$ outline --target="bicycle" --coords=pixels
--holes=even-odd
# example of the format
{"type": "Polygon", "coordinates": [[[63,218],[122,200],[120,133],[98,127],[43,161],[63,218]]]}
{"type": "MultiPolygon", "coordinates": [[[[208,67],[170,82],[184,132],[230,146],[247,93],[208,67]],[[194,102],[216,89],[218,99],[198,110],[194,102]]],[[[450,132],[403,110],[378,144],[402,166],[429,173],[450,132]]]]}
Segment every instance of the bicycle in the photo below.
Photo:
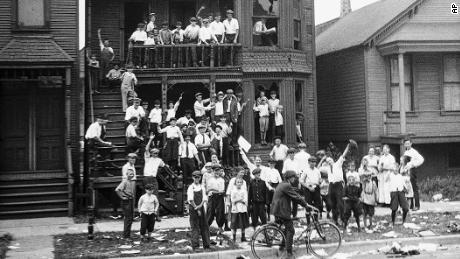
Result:
{"type": "MultiPolygon", "coordinates": [[[[340,248],[342,240],[341,232],[336,225],[328,221],[318,221],[319,210],[314,207],[309,205],[308,208],[312,211],[306,213],[307,223],[310,218],[310,223],[301,231],[300,235],[294,234],[293,247],[297,252],[300,246],[305,244],[307,251],[319,258],[327,258],[333,256],[340,248]]],[[[251,239],[251,250],[254,257],[258,259],[277,256],[279,252],[283,250],[285,242],[284,228],[280,223],[272,222],[262,226],[255,231],[251,239]]]]}

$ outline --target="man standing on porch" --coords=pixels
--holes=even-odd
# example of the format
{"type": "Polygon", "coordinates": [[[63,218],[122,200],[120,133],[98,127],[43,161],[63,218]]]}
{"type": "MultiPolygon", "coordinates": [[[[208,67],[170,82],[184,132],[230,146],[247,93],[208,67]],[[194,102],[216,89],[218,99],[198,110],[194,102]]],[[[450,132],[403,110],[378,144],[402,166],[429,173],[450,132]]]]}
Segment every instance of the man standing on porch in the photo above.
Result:
{"type": "Polygon", "coordinates": [[[122,102],[123,112],[126,112],[127,106],[128,108],[128,103],[127,96],[129,92],[133,92],[135,97],[137,96],[134,91],[134,88],[138,81],[134,73],[133,74],[133,70],[132,66],[127,66],[127,71],[122,75],[121,82],[121,90],[122,102]]]}
{"type": "MultiPolygon", "coordinates": [[[[233,18],[233,16],[234,12],[231,10],[227,10],[226,15],[227,13],[227,19],[224,20],[223,23],[225,29],[224,42],[227,43],[231,44],[235,44],[238,42],[239,30],[239,24],[237,19],[233,18]]],[[[232,62],[229,60],[233,60],[232,54],[232,48],[228,47],[227,47],[225,51],[225,56],[224,60],[227,66],[228,65],[232,65],[232,62]]]]}
{"type": "Polygon", "coordinates": [[[214,108],[215,107],[210,105],[206,106],[204,106],[208,103],[210,103],[210,98],[203,100],[203,96],[201,92],[199,92],[195,94],[195,96],[196,100],[194,104],[195,119],[196,123],[199,123],[206,114],[206,111],[208,111],[214,108]]]}
{"type": "Polygon", "coordinates": [[[100,80],[103,80],[104,77],[108,72],[110,68],[110,63],[114,60],[115,56],[114,51],[112,47],[110,47],[110,43],[108,39],[106,39],[102,40],[101,33],[101,29],[98,29],[98,35],[99,43],[101,51],[101,63],[100,76],[100,80]]]}
{"type": "Polygon", "coordinates": [[[417,182],[417,168],[421,166],[424,162],[424,158],[423,157],[418,151],[413,148],[412,147],[412,143],[411,139],[408,138],[404,140],[404,146],[406,151],[404,152],[404,156],[410,157],[410,162],[406,165],[404,169],[405,171],[409,171],[410,169],[410,180],[413,190],[414,194],[414,198],[410,205],[410,208],[415,211],[419,210],[420,208],[419,192],[417,182]]]}

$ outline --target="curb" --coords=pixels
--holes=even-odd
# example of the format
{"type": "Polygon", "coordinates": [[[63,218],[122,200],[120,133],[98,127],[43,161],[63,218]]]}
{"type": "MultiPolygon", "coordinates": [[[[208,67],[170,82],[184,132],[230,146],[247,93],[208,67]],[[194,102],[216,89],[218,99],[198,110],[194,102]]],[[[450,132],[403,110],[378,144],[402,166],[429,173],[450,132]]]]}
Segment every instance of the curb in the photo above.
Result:
{"type": "MultiPolygon", "coordinates": [[[[428,237],[391,238],[385,239],[364,241],[342,242],[342,245],[339,251],[341,253],[350,252],[361,246],[365,245],[367,250],[375,250],[387,244],[390,244],[394,242],[401,242],[405,245],[412,245],[420,243],[427,243],[436,241],[438,244],[445,245],[460,244],[460,234],[454,234],[452,235],[443,235],[428,237]]],[[[207,252],[190,254],[170,255],[158,255],[135,257],[120,257],[119,259],[133,258],[138,259],[151,259],[155,258],[160,259],[234,259],[240,255],[244,255],[252,258],[252,253],[250,248],[243,248],[245,249],[233,250],[227,250],[215,252],[207,252]]],[[[296,249],[295,253],[299,253],[306,254],[306,248],[296,249]]]]}

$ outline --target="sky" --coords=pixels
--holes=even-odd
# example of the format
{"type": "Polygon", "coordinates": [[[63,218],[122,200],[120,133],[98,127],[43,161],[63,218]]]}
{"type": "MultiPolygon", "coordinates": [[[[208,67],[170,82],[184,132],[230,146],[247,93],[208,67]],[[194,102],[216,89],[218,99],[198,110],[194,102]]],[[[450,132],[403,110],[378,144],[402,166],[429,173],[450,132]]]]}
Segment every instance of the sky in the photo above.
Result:
{"type": "MultiPolygon", "coordinates": [[[[335,18],[340,15],[340,0],[314,0],[315,8],[315,24],[319,24],[335,18]]],[[[85,29],[84,23],[85,17],[84,10],[84,4],[85,0],[79,0],[80,12],[79,10],[80,15],[79,20],[80,18],[80,49],[84,46],[85,37],[84,36],[84,27],[85,29]]],[[[371,3],[378,1],[379,0],[350,0],[351,4],[352,10],[356,10],[371,3]]]]}

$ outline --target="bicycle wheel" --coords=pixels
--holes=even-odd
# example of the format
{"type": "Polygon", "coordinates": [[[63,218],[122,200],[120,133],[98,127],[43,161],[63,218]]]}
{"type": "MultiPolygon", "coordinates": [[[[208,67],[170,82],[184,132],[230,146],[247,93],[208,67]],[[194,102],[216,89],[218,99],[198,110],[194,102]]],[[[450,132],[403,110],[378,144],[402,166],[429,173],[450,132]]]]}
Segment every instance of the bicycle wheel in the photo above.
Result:
{"type": "Polygon", "coordinates": [[[270,225],[265,225],[255,231],[252,237],[251,242],[251,250],[254,258],[260,259],[270,257],[277,255],[279,247],[284,247],[285,238],[284,234],[281,229],[276,226],[270,225]]]}
{"type": "Polygon", "coordinates": [[[308,238],[309,246],[311,253],[320,258],[325,258],[330,257],[336,253],[340,247],[342,239],[340,230],[337,226],[329,222],[318,222],[314,227],[310,233],[308,238]]]}

